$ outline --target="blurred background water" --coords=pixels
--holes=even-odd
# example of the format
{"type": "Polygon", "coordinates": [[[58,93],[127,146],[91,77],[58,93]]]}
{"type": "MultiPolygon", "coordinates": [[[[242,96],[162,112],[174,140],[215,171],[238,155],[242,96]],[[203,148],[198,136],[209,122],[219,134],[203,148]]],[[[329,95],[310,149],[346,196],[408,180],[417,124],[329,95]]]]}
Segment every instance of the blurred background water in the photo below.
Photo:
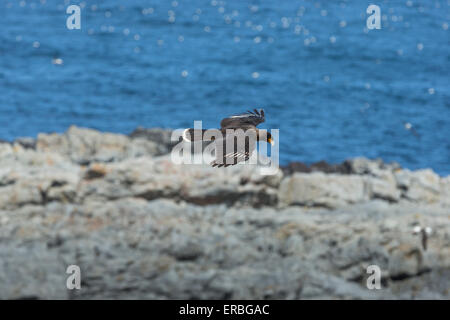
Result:
{"type": "Polygon", "coordinates": [[[397,161],[403,166],[411,169],[430,167],[442,175],[450,174],[450,98],[449,75],[450,63],[449,36],[450,0],[372,1],[247,1],[185,0],[69,1],[43,0],[23,1],[1,0],[0,6],[0,139],[9,141],[22,136],[35,136],[40,132],[63,132],[72,124],[114,132],[129,133],[138,126],[174,128],[191,127],[194,120],[203,120],[203,127],[217,127],[222,117],[256,107],[266,109],[266,122],[260,127],[280,129],[280,161],[285,164],[290,161],[313,162],[323,160],[335,163],[354,156],[379,157],[386,161],[397,161]],[[372,3],[381,6],[382,30],[366,30],[366,8],[372,3]],[[66,9],[72,3],[82,7],[81,30],[68,30],[66,9]]]}

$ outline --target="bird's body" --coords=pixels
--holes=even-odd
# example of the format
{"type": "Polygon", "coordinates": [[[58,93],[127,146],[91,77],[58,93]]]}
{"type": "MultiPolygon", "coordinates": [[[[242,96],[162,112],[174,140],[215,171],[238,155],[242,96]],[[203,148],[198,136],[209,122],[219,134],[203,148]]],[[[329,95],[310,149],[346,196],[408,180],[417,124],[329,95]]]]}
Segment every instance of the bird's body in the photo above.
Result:
{"type": "Polygon", "coordinates": [[[183,135],[183,139],[190,142],[199,140],[214,141],[215,147],[215,160],[210,164],[214,167],[225,167],[239,163],[248,160],[255,149],[258,141],[263,141],[273,143],[271,134],[264,130],[260,131],[256,126],[265,121],[265,117],[264,110],[259,110],[254,109],[254,111],[248,111],[245,113],[228,117],[222,120],[220,124],[221,126],[220,130],[215,130],[216,134],[211,134],[210,140],[205,137],[209,130],[186,129],[183,135]]]}
{"type": "Polygon", "coordinates": [[[410,131],[416,138],[420,139],[420,135],[419,134],[416,130],[414,126],[409,122],[404,122],[404,126],[406,130],[410,131]]]}

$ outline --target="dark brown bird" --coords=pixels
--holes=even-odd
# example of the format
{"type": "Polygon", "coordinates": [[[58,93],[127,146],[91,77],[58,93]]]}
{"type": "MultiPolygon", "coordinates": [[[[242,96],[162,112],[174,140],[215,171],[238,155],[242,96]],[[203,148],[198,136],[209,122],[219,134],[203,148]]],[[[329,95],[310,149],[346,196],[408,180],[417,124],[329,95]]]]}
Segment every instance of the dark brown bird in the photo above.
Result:
{"type": "Polygon", "coordinates": [[[256,142],[261,141],[270,143],[274,146],[274,142],[270,133],[265,131],[260,131],[256,126],[265,121],[265,114],[263,109],[259,110],[255,109],[245,113],[231,116],[224,119],[220,122],[221,127],[220,130],[215,129],[218,136],[211,134],[210,139],[204,137],[208,130],[202,129],[186,129],[183,134],[183,140],[190,142],[201,140],[206,141],[214,141],[215,147],[215,160],[210,164],[214,167],[230,166],[249,159],[252,153],[256,148],[256,142]]]}

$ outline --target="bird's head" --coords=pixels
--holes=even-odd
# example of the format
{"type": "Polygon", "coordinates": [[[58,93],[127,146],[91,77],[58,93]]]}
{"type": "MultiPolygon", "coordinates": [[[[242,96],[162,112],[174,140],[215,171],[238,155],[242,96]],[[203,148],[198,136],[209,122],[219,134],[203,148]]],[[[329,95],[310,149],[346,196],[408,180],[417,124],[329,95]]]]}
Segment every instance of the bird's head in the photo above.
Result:
{"type": "Polygon", "coordinates": [[[271,133],[267,132],[267,142],[271,144],[273,146],[275,145],[275,141],[274,141],[272,136],[271,133]]]}

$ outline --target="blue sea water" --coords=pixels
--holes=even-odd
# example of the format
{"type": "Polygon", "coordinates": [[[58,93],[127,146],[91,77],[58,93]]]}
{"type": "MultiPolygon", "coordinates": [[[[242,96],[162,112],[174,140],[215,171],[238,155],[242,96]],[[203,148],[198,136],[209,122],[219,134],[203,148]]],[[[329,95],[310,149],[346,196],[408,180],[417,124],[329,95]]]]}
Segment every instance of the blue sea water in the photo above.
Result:
{"type": "Polygon", "coordinates": [[[12,140],[20,136],[35,136],[40,132],[63,132],[72,124],[114,132],[129,133],[138,126],[175,128],[192,127],[194,120],[203,120],[203,127],[217,127],[222,117],[252,108],[265,108],[267,121],[260,127],[280,129],[280,162],[299,161],[309,163],[322,160],[334,163],[356,156],[379,157],[386,161],[395,161],[410,169],[430,167],[442,175],[450,175],[450,91],[449,82],[450,60],[449,40],[450,0],[303,1],[246,1],[186,0],[68,1],[42,0],[24,1],[0,0],[0,139],[12,140]],[[369,4],[380,5],[382,18],[380,30],[366,30],[367,8],[369,4]],[[71,4],[81,5],[81,30],[68,30],[66,8],[71,4]],[[407,130],[404,123],[409,123],[413,129],[407,130]]]}

